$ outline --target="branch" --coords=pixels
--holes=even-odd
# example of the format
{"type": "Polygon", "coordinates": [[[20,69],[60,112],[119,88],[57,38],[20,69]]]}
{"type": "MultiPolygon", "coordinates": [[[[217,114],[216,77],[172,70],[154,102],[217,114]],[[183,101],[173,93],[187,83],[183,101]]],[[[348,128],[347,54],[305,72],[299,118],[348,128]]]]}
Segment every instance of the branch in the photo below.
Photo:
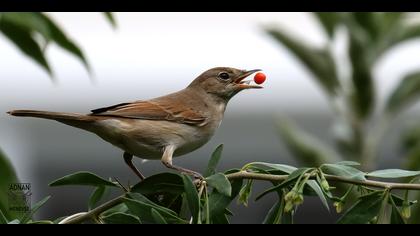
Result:
{"type": "MultiPolygon", "coordinates": [[[[363,180],[365,181],[351,179],[339,176],[331,175],[325,175],[325,178],[330,181],[360,185],[373,187],[392,190],[394,189],[409,190],[420,190],[420,184],[399,183],[385,182],[369,180],[363,180]]],[[[67,218],[61,221],[60,223],[65,224],[78,224],[90,219],[94,219],[103,212],[123,202],[125,195],[121,195],[95,208],[88,212],[84,213],[78,213],[67,218]]],[[[281,182],[287,179],[289,175],[277,175],[254,173],[243,171],[225,175],[229,180],[238,179],[249,179],[269,181],[281,182]]],[[[309,179],[314,179],[316,176],[310,176],[309,179]]]]}
{"type": "Polygon", "coordinates": [[[71,219],[67,220],[64,220],[60,223],[65,224],[78,224],[90,219],[95,219],[98,215],[107,210],[123,202],[125,195],[122,195],[107,202],[97,207],[86,213],[79,216],[71,217],[73,216],[68,217],[71,219]]]}
{"type": "MultiPolygon", "coordinates": [[[[394,189],[411,190],[420,190],[420,184],[401,183],[385,182],[369,180],[356,180],[334,175],[325,175],[325,178],[330,181],[360,185],[380,188],[392,190],[394,189]]],[[[243,171],[225,175],[229,180],[236,179],[250,179],[272,181],[280,182],[287,179],[289,175],[277,175],[254,173],[243,171]]],[[[315,178],[314,176],[311,176],[311,180],[315,178]]]]}

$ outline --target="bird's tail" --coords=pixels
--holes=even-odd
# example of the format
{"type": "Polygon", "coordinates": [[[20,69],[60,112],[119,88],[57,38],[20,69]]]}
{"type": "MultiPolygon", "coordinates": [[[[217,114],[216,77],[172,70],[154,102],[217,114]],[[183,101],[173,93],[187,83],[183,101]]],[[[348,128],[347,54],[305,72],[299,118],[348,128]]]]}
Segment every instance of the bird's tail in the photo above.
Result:
{"type": "Polygon", "coordinates": [[[97,119],[96,118],[88,115],[73,113],[51,112],[47,111],[27,110],[14,110],[12,111],[7,112],[7,113],[13,116],[28,117],[33,117],[47,119],[51,120],[55,120],[68,125],[84,129],[89,130],[91,123],[95,121],[97,119]]]}

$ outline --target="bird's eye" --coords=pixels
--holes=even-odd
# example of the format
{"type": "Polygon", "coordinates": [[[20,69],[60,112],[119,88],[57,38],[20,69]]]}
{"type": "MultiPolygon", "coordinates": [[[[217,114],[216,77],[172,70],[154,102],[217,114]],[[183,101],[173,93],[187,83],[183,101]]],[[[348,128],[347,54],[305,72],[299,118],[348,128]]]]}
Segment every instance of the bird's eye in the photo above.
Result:
{"type": "Polygon", "coordinates": [[[219,78],[223,79],[224,80],[228,80],[230,77],[228,73],[224,72],[223,72],[219,74],[219,78]]]}

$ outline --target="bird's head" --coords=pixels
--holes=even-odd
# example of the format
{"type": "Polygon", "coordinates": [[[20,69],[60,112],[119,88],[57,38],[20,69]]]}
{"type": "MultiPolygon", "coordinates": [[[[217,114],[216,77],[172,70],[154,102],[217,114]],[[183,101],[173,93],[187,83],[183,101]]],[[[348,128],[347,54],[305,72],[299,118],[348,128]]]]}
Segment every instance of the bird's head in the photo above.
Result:
{"type": "Polygon", "coordinates": [[[196,78],[188,87],[190,88],[199,89],[199,90],[227,101],[239,92],[246,89],[258,88],[262,88],[262,86],[255,85],[251,85],[249,80],[245,81],[244,79],[254,73],[260,71],[259,69],[249,70],[242,70],[233,68],[225,67],[217,67],[208,70],[203,73],[196,78]]]}

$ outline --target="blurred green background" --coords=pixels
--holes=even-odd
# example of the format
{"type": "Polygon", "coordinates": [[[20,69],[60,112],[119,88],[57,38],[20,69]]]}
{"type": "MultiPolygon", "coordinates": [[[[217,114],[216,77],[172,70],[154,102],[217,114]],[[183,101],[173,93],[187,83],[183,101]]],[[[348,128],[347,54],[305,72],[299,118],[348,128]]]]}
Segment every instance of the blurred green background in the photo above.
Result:
{"type": "MultiPolygon", "coordinates": [[[[228,66],[247,69],[262,68],[268,77],[264,90],[245,92],[232,100],[227,110],[224,122],[212,140],[205,147],[174,161],[180,165],[202,172],[213,149],[220,143],[226,144],[219,170],[238,167],[248,162],[259,161],[311,166],[342,160],[354,160],[362,163],[364,169],[393,168],[420,169],[420,133],[419,106],[415,103],[420,91],[420,41],[420,16],[416,13],[395,13],[116,13],[112,15],[101,13],[0,13],[1,87],[0,146],[15,166],[21,181],[32,183],[33,199],[38,200],[47,195],[53,196],[39,213],[40,218],[56,217],[84,210],[90,191],[82,187],[51,188],[47,186],[50,181],[69,173],[81,170],[93,171],[103,176],[117,177],[124,182],[136,180],[122,160],[120,151],[91,134],[52,122],[34,119],[19,119],[6,116],[5,112],[14,109],[31,109],[84,112],[94,108],[132,100],[145,99],[181,89],[203,71],[215,66],[228,66]]],[[[334,223],[336,216],[325,211],[317,198],[306,200],[296,215],[296,223],[334,223]]],[[[233,206],[233,223],[260,223],[274,200],[267,198],[247,207],[233,206]]],[[[137,165],[147,175],[167,170],[158,161],[141,164],[138,160],[137,165]]],[[[413,213],[412,222],[420,223],[420,206],[413,213]]],[[[262,183],[255,188],[255,193],[267,186],[262,183]]]]}

